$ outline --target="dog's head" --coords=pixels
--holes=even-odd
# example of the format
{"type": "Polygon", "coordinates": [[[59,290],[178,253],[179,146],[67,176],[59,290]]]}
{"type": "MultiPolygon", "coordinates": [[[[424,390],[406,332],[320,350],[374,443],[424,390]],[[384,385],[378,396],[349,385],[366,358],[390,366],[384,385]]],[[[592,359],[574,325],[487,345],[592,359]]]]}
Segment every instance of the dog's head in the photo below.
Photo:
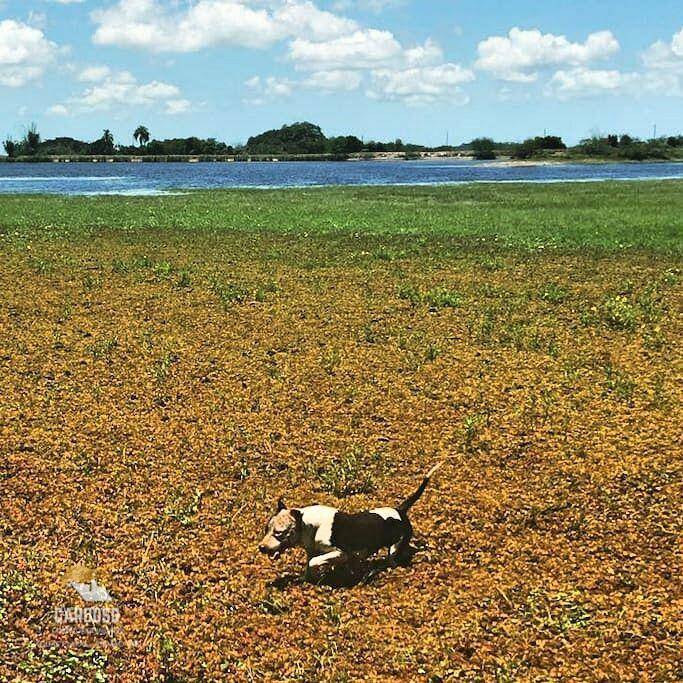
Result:
{"type": "Polygon", "coordinates": [[[294,509],[288,509],[283,500],[279,499],[276,513],[268,522],[265,535],[259,544],[260,551],[274,558],[278,557],[284,550],[294,547],[299,543],[301,536],[302,514],[300,510],[294,509]]]}

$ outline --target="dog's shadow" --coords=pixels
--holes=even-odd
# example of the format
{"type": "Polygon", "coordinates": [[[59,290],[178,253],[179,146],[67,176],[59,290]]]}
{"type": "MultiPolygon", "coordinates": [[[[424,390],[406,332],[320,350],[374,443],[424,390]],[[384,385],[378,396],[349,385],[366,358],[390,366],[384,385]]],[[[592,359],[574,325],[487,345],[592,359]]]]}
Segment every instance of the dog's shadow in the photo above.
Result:
{"type": "Polygon", "coordinates": [[[304,575],[291,573],[277,578],[268,584],[268,587],[283,590],[294,585],[300,585],[308,583],[314,585],[326,586],[337,589],[354,587],[360,585],[367,585],[371,583],[384,573],[397,567],[406,567],[410,565],[418,549],[410,546],[399,559],[379,558],[372,558],[365,560],[360,560],[330,569],[321,577],[315,580],[307,579],[304,575]]]}

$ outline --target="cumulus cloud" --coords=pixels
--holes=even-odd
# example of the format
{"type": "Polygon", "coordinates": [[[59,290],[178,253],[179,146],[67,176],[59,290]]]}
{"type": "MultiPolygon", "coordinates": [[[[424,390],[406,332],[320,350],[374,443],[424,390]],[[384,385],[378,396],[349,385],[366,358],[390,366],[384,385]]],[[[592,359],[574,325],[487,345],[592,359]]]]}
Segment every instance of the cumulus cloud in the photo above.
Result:
{"type": "Polygon", "coordinates": [[[81,70],[78,75],[78,80],[84,82],[98,82],[103,80],[111,74],[111,69],[106,66],[90,66],[81,70]]]}
{"type": "Polygon", "coordinates": [[[342,69],[359,69],[376,67],[396,60],[403,54],[403,49],[391,32],[373,29],[361,29],[349,35],[325,42],[316,42],[306,39],[296,39],[290,43],[289,56],[298,68],[316,71],[342,69]]]}
{"type": "Polygon", "coordinates": [[[165,111],[168,115],[177,115],[185,113],[191,110],[192,106],[190,101],[186,99],[171,99],[166,102],[165,111]]]}
{"type": "Polygon", "coordinates": [[[587,97],[610,94],[637,97],[644,95],[671,96],[676,97],[683,96],[683,29],[674,35],[670,42],[658,41],[651,45],[640,57],[644,68],[638,71],[624,72],[612,69],[598,70],[582,66],[559,70],[553,75],[546,88],[546,94],[561,99],[567,99],[577,97],[587,97]]]}
{"type": "Polygon", "coordinates": [[[0,22],[0,86],[15,87],[20,87],[41,77],[49,65],[53,63],[59,51],[58,45],[48,40],[40,29],[17,21],[7,19],[0,22]]]}
{"type": "Polygon", "coordinates": [[[70,112],[68,108],[63,104],[57,104],[49,107],[47,110],[47,115],[58,116],[68,116],[70,112]]]}
{"type": "Polygon", "coordinates": [[[383,69],[372,71],[372,84],[367,94],[374,99],[393,101],[401,101],[412,106],[430,104],[441,101],[447,101],[455,104],[464,105],[470,100],[460,86],[475,79],[474,73],[470,70],[455,64],[447,63],[435,66],[417,67],[399,70],[383,69]]]}
{"type": "MultiPolygon", "coordinates": [[[[312,89],[322,93],[359,90],[366,79],[373,82],[367,94],[377,99],[394,99],[414,103],[439,99],[466,100],[457,86],[474,78],[473,73],[455,64],[445,63],[442,49],[432,40],[413,46],[403,46],[391,31],[361,27],[356,21],[320,8],[310,0],[197,0],[191,3],[172,3],[159,0],[119,0],[108,7],[91,12],[96,29],[92,38],[96,44],[142,49],[154,52],[190,52],[223,45],[261,49],[282,42],[287,43],[287,59],[300,72],[308,72],[307,76],[293,79],[270,76],[253,78],[246,82],[248,104],[259,104],[292,95],[298,89],[312,89]]],[[[109,92],[120,91],[120,83],[110,82],[109,92]]],[[[81,73],[80,79],[86,81],[97,74],[81,73]]]]}
{"type": "Polygon", "coordinates": [[[579,67],[571,70],[559,70],[552,77],[546,89],[546,94],[556,96],[561,99],[569,99],[575,97],[584,97],[601,94],[621,94],[637,80],[637,74],[628,74],[622,73],[617,70],[593,70],[579,67]]]}
{"type": "Polygon", "coordinates": [[[178,87],[161,81],[156,81],[140,84],[130,72],[123,71],[107,77],[105,80],[87,89],[78,99],[82,106],[89,109],[109,109],[116,105],[137,105],[148,106],[157,103],[179,98],[181,94],[178,87]]]}
{"type": "Polygon", "coordinates": [[[356,90],[360,87],[362,80],[362,74],[356,71],[344,70],[331,70],[311,73],[303,82],[303,86],[315,90],[326,92],[352,91],[356,90]]]}
{"type": "Polygon", "coordinates": [[[675,34],[670,42],[658,41],[649,47],[642,55],[642,61],[646,68],[659,71],[669,71],[679,73],[683,75],[683,28],[675,34]]]}
{"type": "Polygon", "coordinates": [[[162,107],[167,114],[178,114],[190,110],[190,102],[182,97],[180,89],[175,85],[156,80],[141,84],[130,71],[113,71],[107,66],[91,66],[83,69],[78,75],[78,80],[89,84],[83,92],[64,103],[57,104],[50,108],[52,114],[64,114],[64,111],[82,113],[101,110],[109,110],[119,107],[139,106],[144,107],[162,107]]]}
{"type": "Polygon", "coordinates": [[[310,73],[307,77],[295,80],[273,77],[262,78],[256,75],[244,82],[251,94],[243,101],[253,105],[262,105],[277,99],[289,97],[297,90],[304,89],[315,90],[324,94],[336,92],[348,92],[356,90],[360,87],[362,80],[362,75],[359,71],[343,70],[333,70],[310,73]]]}
{"type": "Polygon", "coordinates": [[[546,87],[546,94],[562,100],[605,95],[622,95],[636,97],[644,95],[677,96],[683,95],[683,91],[679,78],[676,74],[651,71],[639,72],[621,72],[617,70],[593,70],[580,67],[569,70],[560,70],[555,73],[546,87]]]}
{"type": "Polygon", "coordinates": [[[407,0],[337,0],[333,6],[337,11],[345,11],[351,9],[357,9],[363,11],[370,11],[378,14],[388,8],[401,6],[406,4],[407,0]]]}
{"type": "Polygon", "coordinates": [[[253,105],[261,105],[278,98],[288,97],[293,93],[295,85],[292,81],[271,76],[264,78],[258,76],[254,76],[246,81],[245,85],[250,92],[248,96],[244,98],[245,103],[253,105]]]}
{"type": "Polygon", "coordinates": [[[227,45],[266,49],[281,40],[304,35],[313,40],[327,40],[356,30],[359,26],[353,21],[320,9],[308,0],[285,0],[269,3],[267,7],[257,7],[247,0],[202,0],[178,10],[170,9],[156,0],[121,0],[109,8],[96,10],[90,15],[97,26],[93,38],[95,44],[144,49],[154,52],[191,52],[222,45],[227,45]]]}
{"type": "Polygon", "coordinates": [[[443,62],[444,58],[443,51],[440,46],[429,38],[423,45],[419,45],[405,50],[404,54],[407,65],[413,67],[417,66],[432,65],[438,63],[443,62]]]}
{"type": "Polygon", "coordinates": [[[679,57],[683,58],[683,27],[678,33],[674,35],[672,42],[672,49],[675,54],[679,57]]]}
{"type": "Polygon", "coordinates": [[[570,42],[566,37],[542,33],[538,30],[524,30],[514,27],[507,36],[493,36],[479,43],[476,67],[491,74],[498,79],[515,82],[535,82],[538,78],[538,69],[563,65],[578,67],[614,55],[620,48],[618,41],[610,31],[602,31],[590,34],[584,43],[570,42]]]}

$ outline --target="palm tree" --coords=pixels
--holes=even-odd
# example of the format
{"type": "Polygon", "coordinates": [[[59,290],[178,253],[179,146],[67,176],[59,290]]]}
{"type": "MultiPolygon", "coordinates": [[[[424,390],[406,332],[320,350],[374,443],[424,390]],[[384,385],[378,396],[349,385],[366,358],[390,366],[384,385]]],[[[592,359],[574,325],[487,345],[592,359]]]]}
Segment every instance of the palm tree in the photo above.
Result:
{"type": "Polygon", "coordinates": [[[149,142],[150,138],[150,134],[148,129],[145,126],[141,125],[136,128],[133,136],[140,146],[144,146],[149,142]]]}
{"type": "Polygon", "coordinates": [[[40,144],[41,138],[40,134],[35,123],[31,123],[27,129],[24,140],[29,154],[36,154],[38,150],[40,144]]]}
{"type": "Polygon", "coordinates": [[[114,148],[114,137],[109,129],[105,129],[103,132],[103,135],[101,139],[104,149],[106,150],[105,153],[109,153],[113,152],[114,148]]]}
{"type": "Polygon", "coordinates": [[[17,147],[16,144],[12,138],[8,137],[3,144],[5,150],[9,158],[13,158],[15,156],[17,147]]]}

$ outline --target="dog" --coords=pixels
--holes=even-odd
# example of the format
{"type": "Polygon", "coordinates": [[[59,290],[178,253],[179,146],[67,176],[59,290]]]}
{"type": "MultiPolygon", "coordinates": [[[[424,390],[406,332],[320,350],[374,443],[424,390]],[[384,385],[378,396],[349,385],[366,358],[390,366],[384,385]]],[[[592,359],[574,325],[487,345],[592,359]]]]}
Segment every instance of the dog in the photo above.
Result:
{"type": "Polygon", "coordinates": [[[276,514],[267,522],[265,535],[259,544],[259,551],[275,559],[288,549],[301,546],[306,550],[308,558],[305,579],[312,580],[315,575],[356,559],[364,559],[387,547],[389,562],[395,565],[409,552],[409,544],[414,532],[407,514],[424,492],[433,476],[444,463],[439,463],[428,472],[417,489],[396,508],[384,507],[353,514],[343,512],[335,508],[322,505],[314,505],[301,508],[288,508],[282,498],[278,501],[276,514]]]}

